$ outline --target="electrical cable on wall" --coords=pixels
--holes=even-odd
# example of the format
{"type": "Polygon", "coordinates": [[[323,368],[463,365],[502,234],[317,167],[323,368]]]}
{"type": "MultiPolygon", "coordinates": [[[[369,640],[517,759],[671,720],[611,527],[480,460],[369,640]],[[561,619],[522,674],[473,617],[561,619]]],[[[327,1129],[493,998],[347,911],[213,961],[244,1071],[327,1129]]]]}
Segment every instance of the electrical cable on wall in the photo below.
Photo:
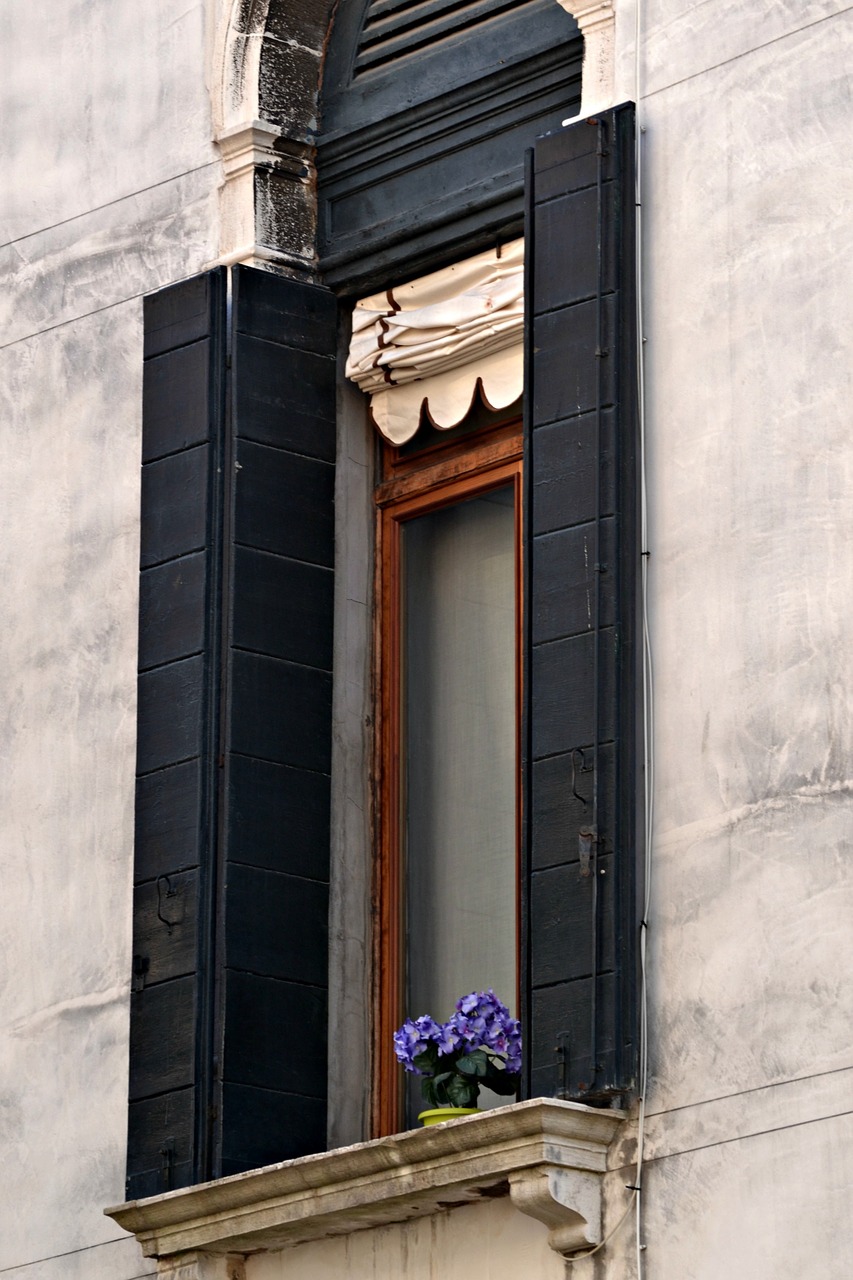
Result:
{"type": "Polygon", "coordinates": [[[643,245],[643,144],[644,132],[641,75],[641,0],[635,0],[635,84],[634,91],[636,114],[635,215],[637,289],[637,331],[638,335],[637,386],[640,448],[641,522],[641,604],[642,626],[644,770],[645,820],[643,905],[639,939],[640,961],[640,1064],[635,1205],[636,1213],[635,1237],[637,1278],[643,1280],[645,1273],[643,1231],[643,1184],[646,1100],[648,1084],[648,1010],[647,943],[651,897],[652,847],[654,824],[654,678],[648,604],[648,582],[650,551],[648,543],[648,498],[646,472],[646,435],[644,297],[643,245]]]}

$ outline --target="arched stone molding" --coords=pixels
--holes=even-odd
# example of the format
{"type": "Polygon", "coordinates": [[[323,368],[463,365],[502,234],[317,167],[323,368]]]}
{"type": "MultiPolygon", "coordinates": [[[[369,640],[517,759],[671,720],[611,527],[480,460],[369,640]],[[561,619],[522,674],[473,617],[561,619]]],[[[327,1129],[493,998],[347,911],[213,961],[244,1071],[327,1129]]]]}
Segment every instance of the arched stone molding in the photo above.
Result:
{"type": "Polygon", "coordinates": [[[306,21],[304,0],[228,0],[219,26],[213,55],[212,102],[214,136],[223,164],[220,210],[220,263],[269,263],[304,276],[312,274],[314,263],[315,204],[314,195],[313,140],[322,57],[332,5],[331,1],[312,6],[313,21],[306,21]],[[274,86],[281,84],[287,88],[287,112],[275,101],[274,86]]]}
{"type": "Polygon", "coordinates": [[[586,116],[614,104],[615,78],[615,37],[616,13],[614,0],[556,0],[575,19],[584,37],[584,53],[581,115],[586,116]]]}
{"type": "MultiPolygon", "coordinates": [[[[212,85],[214,136],[223,164],[220,216],[219,263],[269,263],[310,278],[314,273],[316,217],[314,150],[317,103],[325,47],[338,0],[242,0],[223,0],[224,10],[215,43],[212,85]]],[[[582,114],[587,114],[613,102],[614,0],[557,0],[577,20],[585,39],[582,114]]]]}
{"type": "Polygon", "coordinates": [[[270,0],[225,0],[225,11],[218,28],[214,54],[213,100],[212,104],[214,132],[217,141],[222,134],[259,118],[259,73],[262,41],[267,22],[270,0]]]}

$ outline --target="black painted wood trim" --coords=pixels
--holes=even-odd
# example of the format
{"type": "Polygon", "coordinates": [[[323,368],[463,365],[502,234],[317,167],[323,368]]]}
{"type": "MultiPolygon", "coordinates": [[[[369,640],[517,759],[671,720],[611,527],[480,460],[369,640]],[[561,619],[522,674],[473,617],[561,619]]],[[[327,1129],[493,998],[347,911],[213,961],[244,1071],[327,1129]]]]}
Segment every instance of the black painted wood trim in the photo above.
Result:
{"type": "Polygon", "coordinates": [[[574,21],[551,0],[528,0],[512,5],[494,0],[476,5],[453,6],[453,29],[440,39],[360,72],[355,56],[366,11],[362,4],[343,6],[333,26],[322,91],[322,126],[317,142],[318,196],[318,249],[323,280],[345,294],[364,293],[476,252],[480,248],[520,235],[523,227],[523,153],[536,137],[576,110],[580,100],[582,40],[574,21]]]}
{"type": "Polygon", "coordinates": [[[226,302],[229,280],[223,269],[172,287],[144,301],[145,338],[138,735],[130,1106],[127,1193],[132,1198],[250,1168],[250,1158],[282,1159],[324,1146],[334,524],[336,301],[329,291],[240,266],[231,275],[230,327],[226,302]],[[291,1017],[299,1026],[289,1045],[277,1032],[291,1017]],[[272,1116],[290,1117],[288,1130],[272,1127],[272,1116]]]}
{"type": "Polygon", "coordinates": [[[135,844],[128,1197],[150,1194],[197,1181],[209,1168],[212,1034],[215,976],[213,972],[217,772],[216,755],[219,733],[218,612],[221,553],[221,454],[225,407],[227,273],[221,269],[170,287],[143,301],[144,347],[136,838],[135,844]]]}
{"type": "Polygon", "coordinates": [[[642,801],[638,454],[634,213],[634,112],[629,103],[539,140],[528,159],[527,222],[526,538],[525,715],[523,730],[523,1010],[528,1035],[524,1085],[529,1095],[550,1094],[590,1102],[633,1093],[637,1080],[638,910],[641,889],[642,801]]]}
{"type": "Polygon", "coordinates": [[[325,1145],[328,957],[329,837],[333,599],[337,304],[329,290],[238,265],[232,272],[231,361],[223,597],[222,717],[220,785],[218,970],[216,1120],[213,1166],[218,1176],[250,1167],[255,1159],[284,1159],[322,1149],[325,1145]]]}

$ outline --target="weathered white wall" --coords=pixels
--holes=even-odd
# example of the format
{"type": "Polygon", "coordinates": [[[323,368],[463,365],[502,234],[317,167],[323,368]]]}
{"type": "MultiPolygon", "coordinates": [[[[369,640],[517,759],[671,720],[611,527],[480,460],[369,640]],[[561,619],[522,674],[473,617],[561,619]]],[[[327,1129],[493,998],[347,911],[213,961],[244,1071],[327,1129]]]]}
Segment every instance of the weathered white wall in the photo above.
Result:
{"type": "MultiPolygon", "coordinates": [[[[853,236],[850,135],[853,10],[844,0],[642,0],[652,619],[657,685],[657,815],[650,959],[652,1047],[646,1227],[648,1280],[709,1280],[726,1274],[773,1280],[839,1274],[835,1260],[850,1255],[853,907],[850,618],[853,596],[850,265],[853,236]]],[[[10,1183],[0,1205],[0,1271],[11,1280],[134,1280],[155,1270],[100,1211],[123,1197],[134,738],[141,294],[202,269],[219,251],[217,183],[206,75],[217,17],[215,0],[6,0],[0,9],[3,180],[0,210],[0,431],[0,724],[0,1139],[10,1183]]],[[[429,1275],[424,1258],[467,1258],[488,1242],[491,1275],[563,1275],[538,1226],[498,1203],[249,1263],[249,1278],[429,1275]]],[[[616,100],[633,96],[633,3],[618,0],[616,100]]],[[[574,1268],[576,1278],[632,1275],[630,1223],[599,1257],[574,1268]]],[[[626,1201],[613,1174],[611,1224],[626,1201]]]]}
{"type": "Polygon", "coordinates": [[[213,15],[202,0],[6,0],[0,8],[2,167],[0,193],[0,585],[0,884],[0,1145],[8,1183],[0,1202],[0,1272],[9,1280],[128,1280],[156,1269],[101,1211],[124,1197],[132,844],[141,379],[141,294],[200,270],[217,254],[217,162],[212,144],[206,70],[213,15]]]}
{"type": "Polygon", "coordinates": [[[360,1280],[467,1280],[565,1280],[565,1262],[547,1246],[547,1227],[517,1212],[507,1197],[477,1205],[463,1207],[404,1224],[363,1230],[350,1236],[303,1244],[280,1252],[248,1258],[245,1280],[360,1280]]]}
{"type": "MultiPolygon", "coordinates": [[[[853,593],[853,440],[850,428],[853,228],[850,147],[853,8],[845,3],[642,0],[646,249],[645,253],[652,628],[656,671],[656,827],[650,938],[651,1060],[646,1256],[650,1280],[708,1280],[723,1275],[777,1278],[843,1275],[853,1246],[850,1096],[853,1082],[853,795],[853,667],[849,655],[853,593]]],[[[618,4],[618,99],[634,95],[634,5],[618,4]]],[[[613,1276],[630,1236],[613,1246],[613,1276]]]]}

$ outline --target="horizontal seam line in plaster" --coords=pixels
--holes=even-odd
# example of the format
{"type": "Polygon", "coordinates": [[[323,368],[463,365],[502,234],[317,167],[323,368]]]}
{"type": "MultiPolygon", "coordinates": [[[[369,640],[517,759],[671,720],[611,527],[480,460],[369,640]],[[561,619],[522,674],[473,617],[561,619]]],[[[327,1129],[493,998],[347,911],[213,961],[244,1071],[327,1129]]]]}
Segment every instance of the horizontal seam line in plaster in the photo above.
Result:
{"type": "MultiPolygon", "coordinates": [[[[122,1237],[118,1237],[88,1245],[82,1245],[75,1249],[56,1254],[42,1257],[0,1268],[0,1275],[49,1262],[64,1257],[70,1257],[83,1252],[114,1244],[127,1242],[130,1237],[124,1233],[122,1237]]],[[[145,1276],[157,1273],[144,1273],[145,1276]]]]}
{"type": "Polygon", "coordinates": [[[27,240],[75,222],[106,209],[122,203],[186,177],[202,172],[220,163],[218,158],[201,165],[168,177],[147,187],[138,189],[124,194],[102,204],[88,209],[52,224],[37,229],[0,245],[0,250],[10,248],[27,240]]]}
{"type": "Polygon", "coordinates": [[[20,343],[27,342],[68,325],[73,324],[147,296],[151,293],[175,283],[180,283],[190,277],[180,277],[180,279],[168,282],[156,288],[146,289],[135,294],[126,296],[87,312],[77,314],[59,322],[30,332],[1,345],[0,351],[8,349],[20,343]]]}
{"type": "Polygon", "coordinates": [[[729,65],[737,61],[811,29],[816,26],[839,17],[853,10],[853,5],[849,5],[843,9],[816,19],[812,22],[778,36],[773,39],[713,64],[684,77],[643,94],[643,99],[646,100],[686,83],[703,75],[729,65]]]}
{"type": "Polygon", "coordinates": [[[675,1107],[667,1108],[659,1112],[646,1112],[646,1120],[676,1114],[682,1111],[688,1111],[699,1107],[750,1095],[768,1090],[799,1083],[805,1083],[842,1073],[853,1071],[853,1063],[823,1072],[813,1073],[803,1077],[793,1077],[778,1081],[773,1081],[747,1089],[743,1089],[705,1099],[701,1099],[675,1107]]]}
{"type": "Polygon", "coordinates": [[[818,802],[829,801],[837,797],[848,800],[853,792],[853,779],[843,779],[836,783],[806,783],[802,786],[738,806],[710,819],[667,829],[656,834],[655,844],[658,849],[665,849],[677,843],[687,842],[691,844],[710,837],[731,831],[754,818],[793,802],[818,802]]]}
{"type": "MultiPolygon", "coordinates": [[[[837,1119],[853,1115],[853,1109],[822,1115],[788,1124],[783,1124],[763,1129],[753,1130],[696,1146],[681,1148],[658,1155],[646,1156],[644,1163],[651,1164],[693,1153],[755,1138],[837,1119]]],[[[632,1169],[636,1166],[629,1162],[613,1172],[632,1169]]]]}

